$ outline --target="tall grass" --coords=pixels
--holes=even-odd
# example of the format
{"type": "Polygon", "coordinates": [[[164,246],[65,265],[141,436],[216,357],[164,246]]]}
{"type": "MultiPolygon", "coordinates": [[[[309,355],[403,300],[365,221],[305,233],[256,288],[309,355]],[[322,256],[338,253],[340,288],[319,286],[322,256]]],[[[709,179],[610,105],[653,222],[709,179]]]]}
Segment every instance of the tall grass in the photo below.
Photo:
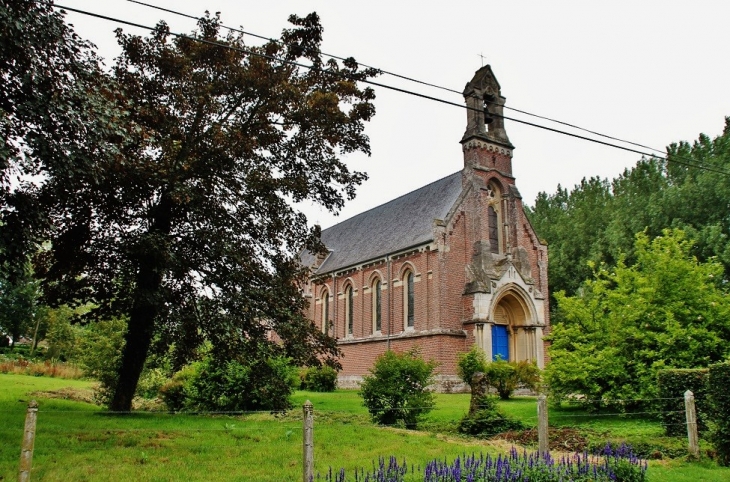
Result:
{"type": "Polygon", "coordinates": [[[54,378],[75,379],[80,379],[84,377],[84,373],[78,366],[54,360],[36,361],[27,360],[21,357],[15,358],[10,358],[0,355],[0,373],[5,374],[10,374],[36,376],[45,376],[54,378]]]}

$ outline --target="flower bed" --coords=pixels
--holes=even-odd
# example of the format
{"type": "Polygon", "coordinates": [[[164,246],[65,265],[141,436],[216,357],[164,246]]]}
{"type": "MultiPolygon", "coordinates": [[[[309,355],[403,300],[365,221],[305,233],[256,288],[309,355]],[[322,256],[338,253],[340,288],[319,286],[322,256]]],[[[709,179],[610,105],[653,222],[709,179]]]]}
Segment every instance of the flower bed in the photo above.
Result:
{"type": "Polygon", "coordinates": [[[328,482],[466,482],[633,482],[645,482],[647,462],[635,457],[630,447],[623,445],[617,448],[607,445],[599,454],[579,453],[557,459],[547,454],[543,456],[536,453],[519,452],[513,448],[507,456],[500,455],[495,458],[484,454],[457,457],[451,464],[444,460],[435,460],[427,464],[424,469],[409,467],[405,461],[399,463],[395,457],[391,457],[387,463],[385,459],[381,459],[370,472],[360,469],[350,476],[342,469],[316,478],[328,482]]]}

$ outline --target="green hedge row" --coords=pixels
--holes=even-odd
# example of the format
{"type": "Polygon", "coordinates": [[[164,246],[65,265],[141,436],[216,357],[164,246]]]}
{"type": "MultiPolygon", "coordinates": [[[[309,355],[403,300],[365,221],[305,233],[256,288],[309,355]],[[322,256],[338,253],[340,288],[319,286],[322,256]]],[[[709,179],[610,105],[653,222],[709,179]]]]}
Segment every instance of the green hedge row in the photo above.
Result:
{"type": "Polygon", "coordinates": [[[714,364],[707,369],[675,369],[663,370],[658,373],[658,385],[662,406],[662,418],[667,435],[678,436],[686,435],[686,420],[684,410],[684,391],[691,390],[695,396],[699,433],[708,432],[708,421],[712,426],[709,437],[714,446],[719,465],[730,466],[730,362],[714,364]]]}
{"type": "Polygon", "coordinates": [[[712,418],[715,425],[714,429],[711,435],[711,439],[716,450],[718,463],[724,466],[730,466],[730,363],[723,363],[710,366],[708,382],[708,388],[709,396],[712,408],[712,418]]]}
{"type": "Polygon", "coordinates": [[[707,431],[707,422],[709,415],[709,402],[707,388],[708,369],[669,369],[659,371],[657,377],[662,423],[668,436],[687,436],[684,394],[688,389],[694,393],[697,414],[698,430],[700,435],[707,431]]]}

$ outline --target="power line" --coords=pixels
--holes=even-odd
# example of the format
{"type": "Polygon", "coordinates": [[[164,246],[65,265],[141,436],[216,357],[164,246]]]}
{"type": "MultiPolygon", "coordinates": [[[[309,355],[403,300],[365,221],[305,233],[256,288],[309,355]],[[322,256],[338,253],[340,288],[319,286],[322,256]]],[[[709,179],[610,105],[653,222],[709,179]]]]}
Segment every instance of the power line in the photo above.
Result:
{"type": "MultiPolygon", "coordinates": [[[[691,167],[730,176],[730,172],[720,169],[703,165],[688,161],[678,161],[676,155],[671,159],[654,154],[561,130],[498,114],[490,114],[514,122],[576,138],[657,159],[687,167],[691,167]]],[[[348,78],[344,75],[334,72],[326,72],[319,67],[281,58],[276,56],[250,50],[174,32],[168,31],[169,35],[176,37],[223,48],[271,60],[298,67],[325,72],[330,75],[348,78]]],[[[378,87],[469,110],[481,111],[462,104],[377,82],[372,80],[362,79],[360,82],[378,87]]],[[[95,13],[55,4],[54,7],[105,20],[151,31],[156,29],[153,27],[95,13]]]]}
{"type": "MultiPolygon", "coordinates": [[[[503,108],[526,115],[538,118],[583,131],[591,134],[665,154],[665,149],[659,149],[605,134],[569,123],[548,117],[532,113],[505,105],[503,108]]],[[[365,67],[375,69],[383,74],[453,93],[463,95],[463,92],[447,87],[442,86],[392,72],[362,63],[358,63],[365,67]]],[[[141,5],[187,18],[197,20],[201,20],[199,17],[137,0],[126,0],[129,2],[141,5]]],[[[228,30],[261,39],[281,44],[281,41],[258,34],[227,26],[222,25],[220,26],[228,30]]],[[[345,58],[332,54],[321,52],[322,55],[343,61],[345,58]]]]}
{"type": "MultiPolygon", "coordinates": [[[[427,86],[445,90],[452,92],[459,93],[458,91],[409,77],[399,74],[383,70],[373,66],[368,65],[364,63],[358,62],[361,66],[377,70],[382,73],[427,86]]],[[[148,7],[192,19],[199,20],[201,18],[170,9],[164,8],[137,0],[126,0],[129,2],[134,3],[148,7]]],[[[226,29],[235,32],[276,43],[283,44],[280,40],[271,38],[236,28],[220,25],[226,29]]],[[[342,61],[346,60],[346,58],[332,54],[321,52],[322,55],[342,61]]]]}

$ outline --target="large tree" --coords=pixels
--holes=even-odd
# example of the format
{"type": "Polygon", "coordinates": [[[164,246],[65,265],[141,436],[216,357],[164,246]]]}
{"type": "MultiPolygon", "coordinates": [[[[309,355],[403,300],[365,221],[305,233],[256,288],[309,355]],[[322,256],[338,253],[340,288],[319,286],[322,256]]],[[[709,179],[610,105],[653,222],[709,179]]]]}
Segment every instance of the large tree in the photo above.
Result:
{"type": "Polygon", "coordinates": [[[304,303],[297,284],[307,273],[296,261],[300,250],[322,251],[318,228],[308,226],[305,216],[292,206],[301,201],[314,202],[336,211],[367,176],[350,171],[340,156],[356,151],[369,152],[369,141],[362,128],[374,113],[372,89],[359,89],[358,82],[377,72],[360,69],[355,61],[325,61],[319,52],[322,30],[316,13],[303,18],[289,17],[295,28],[284,30],[281,40],[250,48],[233,32],[222,36],[219,17],[204,16],[192,37],[175,37],[162,22],[148,38],[116,32],[123,51],[113,69],[115,108],[123,122],[112,154],[82,160],[78,170],[72,159],[64,176],[74,176],[69,185],[59,171],[47,173],[47,184],[65,195],[49,199],[46,207],[53,224],[51,248],[45,259],[46,292],[59,301],[92,301],[96,307],[88,316],[126,316],[128,328],[116,387],[110,409],[128,410],[154,335],[179,349],[187,348],[205,338],[213,342],[216,353],[224,356],[263,357],[284,354],[299,363],[316,363],[320,359],[333,359],[338,353],[334,341],[319,332],[303,315],[304,303]]]}
{"type": "Polygon", "coordinates": [[[614,403],[625,408],[642,405],[642,401],[656,397],[656,372],[663,368],[688,368],[705,367],[730,355],[730,300],[722,276],[723,266],[715,261],[699,262],[691,253],[693,244],[681,230],[667,230],[652,240],[645,234],[638,234],[635,245],[636,262],[629,267],[621,259],[615,267],[600,267],[593,278],[585,282],[573,297],[560,291],[556,295],[561,323],[553,326],[550,351],[551,362],[546,370],[546,378],[552,392],[559,397],[581,393],[588,400],[614,403]]]}

